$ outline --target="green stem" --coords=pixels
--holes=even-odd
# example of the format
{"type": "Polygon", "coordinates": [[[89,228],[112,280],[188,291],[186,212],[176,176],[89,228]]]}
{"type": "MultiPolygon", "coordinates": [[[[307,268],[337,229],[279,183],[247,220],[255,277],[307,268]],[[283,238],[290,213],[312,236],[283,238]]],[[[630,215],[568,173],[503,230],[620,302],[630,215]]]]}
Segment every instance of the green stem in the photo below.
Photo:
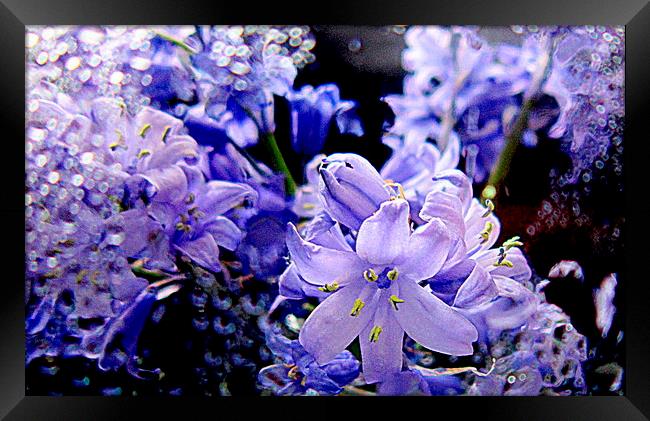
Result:
{"type": "Polygon", "coordinates": [[[285,184],[288,195],[294,195],[296,188],[296,184],[290,172],[276,141],[275,137],[273,133],[267,133],[262,136],[262,141],[271,155],[272,167],[285,175],[285,184]]]}
{"type": "Polygon", "coordinates": [[[131,267],[133,273],[152,280],[158,280],[163,279],[168,277],[168,275],[161,272],[149,270],[141,266],[135,266],[131,267]]]}
{"type": "Polygon", "coordinates": [[[175,38],[162,32],[154,31],[155,34],[161,38],[173,44],[178,46],[184,50],[191,54],[195,54],[198,52],[197,51],[181,40],[175,38]]]}
{"type": "Polygon", "coordinates": [[[494,200],[500,188],[508,173],[517,148],[527,128],[530,113],[540,94],[544,83],[551,69],[552,64],[553,42],[549,41],[547,48],[547,54],[539,67],[533,77],[530,85],[524,96],[524,100],[520,111],[510,131],[506,136],[506,143],[481,195],[484,202],[486,199],[494,200]]]}
{"type": "Polygon", "coordinates": [[[531,98],[525,100],[518,116],[511,130],[506,137],[506,143],[499,157],[499,160],[489,178],[487,184],[482,193],[483,200],[490,199],[494,199],[502,183],[506,177],[518,146],[528,125],[528,118],[533,105],[536,100],[531,98]]]}

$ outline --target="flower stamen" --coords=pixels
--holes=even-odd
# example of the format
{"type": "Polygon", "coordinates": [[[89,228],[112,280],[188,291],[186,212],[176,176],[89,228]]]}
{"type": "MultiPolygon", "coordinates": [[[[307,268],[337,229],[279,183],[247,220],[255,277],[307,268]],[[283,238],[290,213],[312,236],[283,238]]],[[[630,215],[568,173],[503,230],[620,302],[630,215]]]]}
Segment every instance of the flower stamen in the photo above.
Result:
{"type": "Polygon", "coordinates": [[[381,334],[382,330],[383,329],[379,326],[374,326],[371,331],[369,337],[369,341],[372,342],[377,342],[380,334],[381,334]]]}
{"type": "Polygon", "coordinates": [[[142,128],[140,130],[138,134],[143,138],[145,137],[148,130],[152,127],[151,124],[147,124],[149,123],[145,124],[144,124],[142,128]]]}
{"type": "Polygon", "coordinates": [[[402,303],[406,302],[402,299],[401,299],[394,294],[389,297],[389,301],[391,302],[397,312],[399,310],[397,306],[398,303],[402,303]]]}
{"type": "Polygon", "coordinates": [[[375,271],[371,268],[370,268],[363,272],[363,276],[366,281],[370,282],[374,282],[378,280],[378,276],[375,271]]]}
{"type": "Polygon", "coordinates": [[[353,305],[350,315],[354,317],[358,316],[363,307],[365,307],[365,303],[360,299],[356,299],[353,305]]]}
{"type": "Polygon", "coordinates": [[[503,242],[503,249],[504,247],[507,252],[510,248],[515,247],[519,247],[523,246],[523,242],[519,241],[520,237],[519,236],[515,236],[503,242]]]}
{"type": "Polygon", "coordinates": [[[484,218],[488,217],[494,210],[495,208],[494,202],[492,200],[488,199],[485,200],[485,205],[487,208],[486,212],[481,216],[484,218]]]}
{"type": "Polygon", "coordinates": [[[334,282],[330,284],[326,284],[323,286],[317,289],[323,292],[327,292],[329,293],[334,292],[339,289],[339,284],[336,282],[334,282]]]}
{"type": "Polygon", "coordinates": [[[494,228],[494,224],[492,222],[488,221],[487,221],[484,228],[479,234],[481,238],[481,244],[483,244],[488,241],[489,237],[492,232],[494,228]]]}

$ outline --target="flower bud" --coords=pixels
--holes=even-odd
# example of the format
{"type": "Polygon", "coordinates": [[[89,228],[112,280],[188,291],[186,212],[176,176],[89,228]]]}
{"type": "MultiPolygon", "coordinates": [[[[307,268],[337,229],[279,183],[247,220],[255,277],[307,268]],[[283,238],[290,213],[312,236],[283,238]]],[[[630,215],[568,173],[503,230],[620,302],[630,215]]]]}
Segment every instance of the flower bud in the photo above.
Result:
{"type": "Polygon", "coordinates": [[[335,220],[352,229],[358,230],[363,221],[379,209],[381,203],[390,199],[389,191],[380,175],[370,163],[362,157],[355,154],[333,154],[324,160],[320,170],[319,192],[325,208],[335,220]]]}

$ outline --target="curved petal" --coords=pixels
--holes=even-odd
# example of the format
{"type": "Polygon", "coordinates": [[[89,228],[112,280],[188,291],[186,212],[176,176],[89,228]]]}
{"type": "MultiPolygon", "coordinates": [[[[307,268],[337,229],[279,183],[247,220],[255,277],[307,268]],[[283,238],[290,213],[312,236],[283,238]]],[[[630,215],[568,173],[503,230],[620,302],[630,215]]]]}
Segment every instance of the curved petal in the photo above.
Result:
{"type": "Polygon", "coordinates": [[[157,202],[178,203],[186,197],[188,185],[186,175],[179,166],[170,166],[160,169],[152,169],[147,171],[143,174],[134,176],[133,178],[141,177],[147,180],[153,187],[153,191],[152,200],[157,202]]]}
{"type": "Polygon", "coordinates": [[[432,294],[414,282],[398,282],[399,290],[398,297],[405,301],[398,304],[398,310],[392,310],[400,325],[410,337],[422,345],[434,351],[452,355],[471,355],[473,351],[472,343],[478,338],[477,330],[466,318],[454,310],[432,294]]]}
{"type": "Polygon", "coordinates": [[[503,265],[496,266],[495,264],[499,259],[499,249],[491,249],[480,252],[476,255],[475,260],[489,272],[492,276],[499,275],[513,279],[520,282],[528,281],[532,275],[532,273],[527,261],[520,249],[516,248],[513,248],[506,252],[506,259],[512,263],[512,267],[510,267],[503,265]]]}
{"type": "Polygon", "coordinates": [[[323,285],[327,283],[337,282],[341,286],[345,285],[355,279],[362,279],[363,270],[367,269],[364,264],[354,252],[338,250],[328,248],[303,240],[298,233],[295,226],[290,223],[288,229],[286,242],[293,262],[295,263],[299,273],[306,281],[315,285],[323,285]]]}
{"type": "Polygon", "coordinates": [[[469,209],[465,217],[465,239],[467,250],[486,250],[493,246],[499,236],[501,227],[499,219],[492,213],[483,218],[487,210],[477,199],[473,199],[469,209]],[[486,227],[488,221],[492,227],[486,242],[480,234],[486,227]]]}
{"type": "Polygon", "coordinates": [[[493,276],[500,275],[510,278],[519,282],[524,282],[529,280],[532,276],[532,272],[525,257],[519,248],[512,248],[507,253],[507,259],[513,263],[513,267],[501,266],[495,268],[491,273],[493,276]]]}
{"type": "Polygon", "coordinates": [[[419,215],[423,219],[427,221],[437,217],[441,219],[452,233],[462,238],[465,236],[465,223],[462,203],[458,197],[449,193],[441,191],[433,191],[428,193],[419,215]]]}
{"type": "Polygon", "coordinates": [[[335,292],[321,303],[310,315],[305,322],[300,332],[299,341],[308,352],[313,355],[317,362],[322,365],[332,360],[354,340],[370,321],[374,313],[375,302],[370,300],[366,301],[366,307],[361,310],[357,316],[350,315],[354,303],[362,294],[364,289],[369,290],[372,286],[367,286],[365,282],[356,282],[335,292]]]}
{"type": "Polygon", "coordinates": [[[404,254],[408,246],[410,229],[409,224],[409,203],[402,199],[398,199],[382,203],[379,210],[363,222],[359,230],[356,247],[358,256],[372,264],[389,264],[404,254]]]}
{"type": "Polygon", "coordinates": [[[213,180],[205,184],[205,189],[198,197],[197,205],[209,216],[221,215],[231,209],[241,204],[247,200],[257,200],[258,194],[254,189],[247,185],[218,180],[213,180]]]}
{"type": "Polygon", "coordinates": [[[451,237],[446,227],[440,219],[435,218],[422,226],[418,227],[410,237],[404,260],[399,263],[399,269],[417,281],[430,278],[436,274],[443,265],[449,253],[451,241],[451,237]]]}
{"type": "Polygon", "coordinates": [[[243,234],[236,224],[226,217],[220,216],[216,216],[210,223],[206,225],[205,230],[212,234],[217,244],[229,250],[234,251],[237,247],[242,238],[243,234]]]}
{"type": "Polygon", "coordinates": [[[473,307],[490,301],[498,295],[498,289],[487,271],[480,264],[474,263],[474,267],[469,276],[461,286],[456,295],[453,305],[455,307],[473,307]]]}
{"type": "Polygon", "coordinates": [[[215,272],[221,272],[221,265],[219,261],[219,249],[217,244],[212,235],[207,233],[195,240],[186,242],[175,247],[196,263],[205,268],[215,272]]]}
{"type": "Polygon", "coordinates": [[[153,153],[146,162],[146,168],[151,169],[156,168],[160,168],[175,164],[182,160],[188,163],[197,163],[199,156],[198,146],[195,140],[188,136],[184,135],[182,136],[175,136],[171,138],[165,146],[165,147],[153,153]]]}
{"type": "Polygon", "coordinates": [[[402,365],[402,351],[404,332],[391,311],[388,291],[384,290],[384,292],[380,295],[378,304],[373,320],[362,330],[359,338],[363,367],[363,372],[365,380],[369,384],[381,381],[388,375],[400,373],[402,365]],[[370,335],[374,326],[379,326],[382,330],[378,337],[376,342],[370,341],[370,335]]]}

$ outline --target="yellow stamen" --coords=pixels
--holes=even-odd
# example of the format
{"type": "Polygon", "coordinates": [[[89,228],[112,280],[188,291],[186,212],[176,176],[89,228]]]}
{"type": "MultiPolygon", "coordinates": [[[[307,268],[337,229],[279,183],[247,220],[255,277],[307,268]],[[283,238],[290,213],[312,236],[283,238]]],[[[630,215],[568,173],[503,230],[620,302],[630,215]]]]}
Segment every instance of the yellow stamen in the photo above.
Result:
{"type": "Polygon", "coordinates": [[[506,251],[513,247],[518,247],[523,246],[523,242],[519,241],[520,237],[518,235],[507,240],[503,243],[503,247],[504,247],[506,251]]]}
{"type": "Polygon", "coordinates": [[[141,128],[138,134],[142,137],[144,138],[145,137],[148,130],[152,127],[151,124],[146,123],[142,128],[141,128]]]}
{"type": "Polygon", "coordinates": [[[396,311],[398,310],[397,304],[399,303],[403,303],[406,302],[402,299],[401,299],[395,295],[391,295],[389,298],[389,300],[393,305],[396,311]]]}
{"type": "Polygon", "coordinates": [[[397,268],[393,268],[392,270],[387,273],[388,280],[395,281],[398,279],[399,273],[397,270],[397,268]]]}
{"type": "Polygon", "coordinates": [[[487,217],[494,211],[495,207],[494,203],[490,199],[486,199],[485,201],[485,205],[487,208],[486,212],[482,215],[483,218],[487,217]]]}
{"type": "Polygon", "coordinates": [[[171,126],[165,126],[165,127],[162,134],[162,141],[166,143],[167,137],[171,129],[171,126]]]}
{"type": "Polygon", "coordinates": [[[505,258],[505,254],[502,259],[501,257],[500,260],[494,263],[494,266],[505,266],[509,268],[511,268],[515,265],[512,262],[506,259],[505,258]]]}
{"type": "Polygon", "coordinates": [[[139,151],[137,155],[138,158],[142,158],[143,157],[151,154],[151,152],[150,151],[146,149],[143,149],[139,151]]]}
{"type": "Polygon", "coordinates": [[[380,334],[381,334],[382,330],[383,329],[379,326],[374,326],[371,331],[369,337],[369,341],[372,342],[377,342],[380,334]]]}
{"type": "Polygon", "coordinates": [[[354,317],[358,316],[360,312],[365,305],[365,303],[360,299],[356,299],[352,308],[350,315],[354,317]]]}
{"type": "Polygon", "coordinates": [[[483,230],[479,234],[481,238],[482,238],[481,243],[482,244],[488,241],[489,237],[493,230],[494,226],[493,222],[487,221],[483,230]]]}
{"type": "Polygon", "coordinates": [[[375,271],[371,268],[370,268],[363,272],[363,276],[366,281],[370,282],[374,282],[378,280],[378,276],[375,271]]]}
{"type": "Polygon", "coordinates": [[[326,284],[323,286],[317,289],[323,292],[333,292],[339,289],[339,284],[336,282],[334,282],[330,284],[326,284]]]}

